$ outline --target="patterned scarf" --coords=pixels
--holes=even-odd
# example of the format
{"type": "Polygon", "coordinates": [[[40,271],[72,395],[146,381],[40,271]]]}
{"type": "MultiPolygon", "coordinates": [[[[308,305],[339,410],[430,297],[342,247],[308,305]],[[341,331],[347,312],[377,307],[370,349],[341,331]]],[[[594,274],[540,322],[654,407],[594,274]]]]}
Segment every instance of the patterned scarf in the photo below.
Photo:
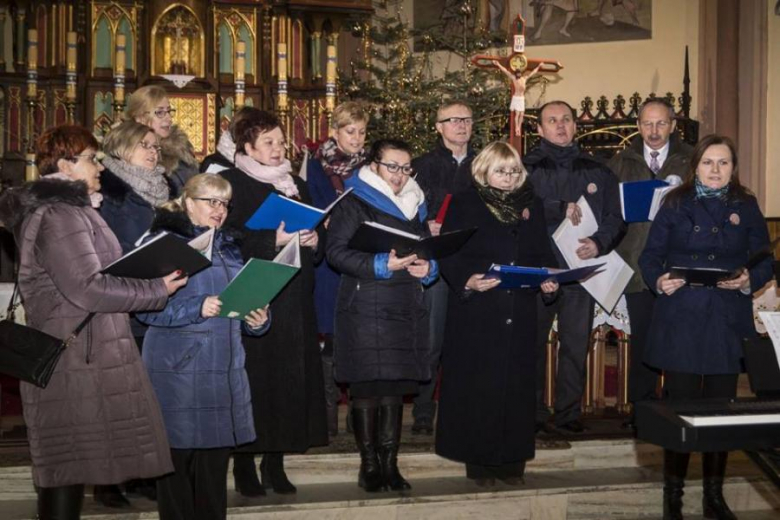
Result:
{"type": "Polygon", "coordinates": [[[496,217],[501,223],[508,224],[517,224],[520,220],[524,210],[532,206],[535,195],[533,186],[528,178],[519,188],[512,191],[505,191],[489,186],[484,186],[476,182],[474,182],[480,197],[486,205],[492,215],[496,217]]]}
{"type": "Polygon", "coordinates": [[[125,161],[116,159],[107,155],[102,160],[103,165],[115,175],[127,184],[136,193],[145,201],[153,207],[156,207],[170,199],[170,187],[164,176],[165,168],[158,164],[154,170],[139,166],[131,165],[125,161]]]}
{"type": "Polygon", "coordinates": [[[344,189],[344,179],[349,177],[355,169],[362,167],[366,161],[366,152],[363,148],[357,154],[348,154],[339,149],[337,144],[335,138],[331,137],[321,145],[315,154],[315,159],[319,160],[335,191],[339,194],[343,193],[344,189]]]}
{"type": "Polygon", "coordinates": [[[290,162],[287,158],[278,166],[269,166],[260,163],[244,153],[236,153],[235,158],[235,165],[250,177],[261,182],[273,185],[275,189],[281,192],[284,196],[297,198],[299,194],[297,187],[291,175],[292,167],[290,162]]]}
{"type": "Polygon", "coordinates": [[[720,188],[711,188],[706,186],[701,183],[698,177],[695,177],[695,183],[696,199],[718,198],[724,201],[728,195],[730,183],[720,188]]]}

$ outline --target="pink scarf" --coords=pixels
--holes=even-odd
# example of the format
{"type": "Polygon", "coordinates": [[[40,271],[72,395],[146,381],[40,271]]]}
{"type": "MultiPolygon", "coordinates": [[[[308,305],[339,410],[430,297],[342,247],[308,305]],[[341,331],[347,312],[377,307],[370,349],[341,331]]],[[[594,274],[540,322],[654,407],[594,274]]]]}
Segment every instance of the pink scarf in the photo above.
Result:
{"type": "Polygon", "coordinates": [[[251,177],[261,182],[273,185],[275,189],[279,191],[284,195],[288,197],[298,197],[299,195],[297,187],[291,174],[292,168],[290,161],[286,159],[278,166],[269,166],[261,164],[246,154],[240,153],[235,154],[235,166],[251,177]]]}
{"type": "MultiPolygon", "coordinates": [[[[60,172],[56,172],[42,177],[42,179],[51,179],[62,180],[72,182],[76,182],[64,173],[60,172]]],[[[103,200],[103,196],[98,192],[94,192],[96,193],[89,194],[90,201],[92,208],[99,208],[103,200]]]]}

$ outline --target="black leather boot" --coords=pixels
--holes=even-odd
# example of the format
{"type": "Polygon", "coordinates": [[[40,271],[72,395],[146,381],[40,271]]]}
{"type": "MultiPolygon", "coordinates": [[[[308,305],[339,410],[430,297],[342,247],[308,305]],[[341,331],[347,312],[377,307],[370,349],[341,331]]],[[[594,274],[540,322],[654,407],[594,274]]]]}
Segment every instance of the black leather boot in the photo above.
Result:
{"type": "Polygon", "coordinates": [[[351,410],[352,425],[356,443],[360,453],[361,462],[358,481],[359,486],[368,492],[378,492],[386,489],[377,452],[376,436],[378,413],[378,407],[374,406],[368,407],[361,407],[353,406],[351,410]]]}
{"type": "Polygon", "coordinates": [[[262,482],[265,488],[271,488],[276,494],[293,494],[297,492],[297,488],[290,482],[284,470],[284,454],[279,452],[273,453],[265,453],[260,466],[262,482]]]}
{"type": "Polygon", "coordinates": [[[236,491],[243,496],[248,497],[266,496],[266,493],[258,478],[254,463],[254,455],[245,453],[235,453],[233,456],[233,472],[235,487],[236,491]]]}
{"type": "Polygon", "coordinates": [[[379,458],[385,482],[390,489],[395,491],[410,490],[411,486],[400,473],[397,464],[397,459],[400,443],[403,405],[402,402],[397,404],[381,404],[379,411],[379,458]]]}
{"type": "Polygon", "coordinates": [[[334,379],[333,371],[334,363],[332,356],[323,355],[322,360],[324,383],[327,420],[327,425],[329,437],[334,437],[338,435],[338,409],[341,393],[339,388],[334,379]]]}
{"type": "Polygon", "coordinates": [[[39,520],[80,520],[84,494],[84,484],[73,485],[43,488],[38,488],[38,516],[39,520]]]}
{"type": "Polygon", "coordinates": [[[106,507],[119,509],[132,507],[129,501],[123,494],[118,485],[94,485],[93,495],[94,501],[101,504],[106,507]]]}
{"type": "Polygon", "coordinates": [[[690,455],[689,453],[680,453],[668,450],[664,450],[664,477],[663,500],[663,520],[683,520],[683,516],[682,512],[683,504],[682,498],[684,494],[683,488],[688,466],[690,455]]]}
{"type": "Polygon", "coordinates": [[[703,517],[707,519],[726,520],[737,520],[737,518],[731,510],[724,499],[722,491],[728,452],[708,452],[702,454],[703,466],[703,498],[702,502],[703,512],[703,517]]]}

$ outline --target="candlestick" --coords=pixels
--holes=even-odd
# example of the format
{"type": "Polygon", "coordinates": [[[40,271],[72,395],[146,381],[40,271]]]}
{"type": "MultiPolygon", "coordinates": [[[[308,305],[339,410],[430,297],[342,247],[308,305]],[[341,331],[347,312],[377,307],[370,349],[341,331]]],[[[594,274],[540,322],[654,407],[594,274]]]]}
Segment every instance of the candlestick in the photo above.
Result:
{"type": "Polygon", "coordinates": [[[246,43],[242,40],[238,41],[236,54],[235,77],[235,103],[236,107],[242,107],[245,103],[245,81],[246,59],[246,43]]]}
{"type": "Polygon", "coordinates": [[[288,106],[287,91],[287,47],[286,43],[279,43],[277,50],[278,65],[277,69],[278,79],[278,110],[286,110],[288,106]]]}
{"type": "Polygon", "coordinates": [[[337,62],[336,49],[335,45],[329,44],[327,48],[326,77],[326,110],[331,111],[335,109],[336,85],[336,78],[337,62]]]}
{"type": "Polygon", "coordinates": [[[28,43],[27,48],[28,52],[27,59],[27,97],[31,99],[35,99],[37,95],[37,72],[38,50],[38,34],[36,29],[28,29],[28,43]]]}
{"type": "Polygon", "coordinates": [[[33,152],[29,152],[25,154],[25,181],[36,181],[39,177],[39,173],[35,161],[36,156],[33,152]]]}
{"type": "Polygon", "coordinates": [[[76,32],[70,31],[67,33],[66,72],[66,100],[71,103],[75,102],[76,96],[77,53],[76,49],[77,43],[77,37],[76,32]]]}
{"type": "Polygon", "coordinates": [[[124,77],[125,73],[126,63],[126,36],[120,33],[116,35],[115,75],[124,77]]]}
{"type": "Polygon", "coordinates": [[[114,75],[114,119],[117,120],[119,118],[124,107],[125,93],[125,76],[126,36],[123,34],[118,34],[116,38],[116,47],[114,75]]]}

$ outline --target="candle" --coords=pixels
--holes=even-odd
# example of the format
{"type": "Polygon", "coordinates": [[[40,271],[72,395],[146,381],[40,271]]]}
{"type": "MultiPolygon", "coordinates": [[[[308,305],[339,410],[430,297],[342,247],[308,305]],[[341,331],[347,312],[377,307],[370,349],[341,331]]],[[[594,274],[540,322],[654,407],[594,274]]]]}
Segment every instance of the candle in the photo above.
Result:
{"type": "Polygon", "coordinates": [[[118,34],[116,38],[116,47],[115,70],[115,76],[119,76],[124,77],[126,65],[125,61],[126,57],[126,36],[123,34],[118,34]]]}
{"type": "Polygon", "coordinates": [[[287,47],[286,43],[279,43],[277,51],[278,63],[277,72],[278,70],[278,81],[286,81],[287,77],[287,47]]]}
{"type": "Polygon", "coordinates": [[[34,181],[39,178],[39,174],[37,166],[35,161],[36,155],[30,151],[25,154],[25,181],[34,181]]]}
{"type": "Polygon", "coordinates": [[[28,69],[37,69],[38,53],[38,34],[36,29],[28,29],[28,69]]]}
{"type": "Polygon", "coordinates": [[[237,45],[236,59],[235,76],[235,80],[243,82],[245,78],[246,64],[246,43],[242,40],[240,40],[237,45]]]}
{"type": "Polygon", "coordinates": [[[66,99],[71,102],[75,101],[76,97],[76,82],[77,60],[77,53],[76,49],[77,43],[77,36],[75,32],[69,31],[67,34],[67,41],[66,64],[67,68],[66,75],[66,99]]]}
{"type": "Polygon", "coordinates": [[[331,44],[327,46],[327,54],[326,77],[326,83],[335,83],[336,79],[337,62],[336,53],[336,46],[331,44]]]}

